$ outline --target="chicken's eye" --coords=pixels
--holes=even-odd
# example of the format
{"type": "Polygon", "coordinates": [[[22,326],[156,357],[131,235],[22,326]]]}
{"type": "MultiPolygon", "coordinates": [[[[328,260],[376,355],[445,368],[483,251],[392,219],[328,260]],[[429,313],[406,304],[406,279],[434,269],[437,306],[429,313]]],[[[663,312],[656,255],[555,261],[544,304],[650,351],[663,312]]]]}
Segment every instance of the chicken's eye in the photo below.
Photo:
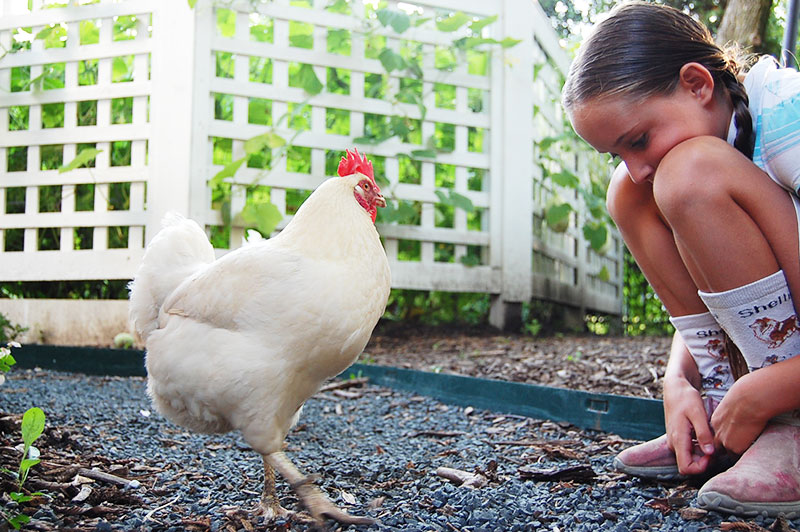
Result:
{"type": "Polygon", "coordinates": [[[362,182],[362,187],[365,191],[369,191],[370,189],[370,184],[366,182],[362,182]]]}

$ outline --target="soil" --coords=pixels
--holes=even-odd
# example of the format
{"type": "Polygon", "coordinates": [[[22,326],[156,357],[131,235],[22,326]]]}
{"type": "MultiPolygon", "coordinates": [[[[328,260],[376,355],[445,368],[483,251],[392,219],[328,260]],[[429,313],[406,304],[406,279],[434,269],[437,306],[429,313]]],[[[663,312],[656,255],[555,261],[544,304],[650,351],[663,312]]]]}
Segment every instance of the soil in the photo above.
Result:
{"type": "Polygon", "coordinates": [[[471,329],[419,327],[381,324],[360,358],[359,362],[436,372],[447,373],[603,393],[661,399],[661,384],[671,344],[671,337],[642,336],[638,337],[619,337],[588,335],[576,336],[533,337],[529,335],[504,333],[491,329],[471,329]]]}

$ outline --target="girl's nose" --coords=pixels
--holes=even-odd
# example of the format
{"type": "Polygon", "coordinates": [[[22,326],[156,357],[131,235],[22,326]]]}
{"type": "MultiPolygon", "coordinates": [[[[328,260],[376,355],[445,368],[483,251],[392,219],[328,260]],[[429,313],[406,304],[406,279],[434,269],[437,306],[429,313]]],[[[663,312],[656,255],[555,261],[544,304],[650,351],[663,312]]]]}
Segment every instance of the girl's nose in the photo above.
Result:
{"type": "Polygon", "coordinates": [[[631,163],[627,164],[629,173],[633,182],[637,184],[640,184],[646,181],[652,181],[654,171],[653,167],[645,163],[631,161],[631,163]]]}

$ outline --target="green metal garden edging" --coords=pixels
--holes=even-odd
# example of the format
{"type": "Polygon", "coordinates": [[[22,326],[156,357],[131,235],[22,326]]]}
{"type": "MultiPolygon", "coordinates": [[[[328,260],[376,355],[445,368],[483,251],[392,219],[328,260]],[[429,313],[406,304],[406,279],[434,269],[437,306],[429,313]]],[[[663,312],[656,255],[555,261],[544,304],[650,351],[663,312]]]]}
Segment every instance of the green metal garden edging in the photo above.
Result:
{"type": "MultiPolygon", "coordinates": [[[[582,428],[611,432],[625,438],[646,440],[664,433],[663,405],[661,400],[602,394],[536,385],[447,374],[441,374],[376,365],[355,364],[342,373],[339,377],[365,376],[374,384],[427,396],[448,404],[493,410],[500,413],[529,416],[533,418],[568,422],[582,428]]],[[[100,348],[52,346],[30,344],[12,350],[18,366],[26,369],[36,367],[97,375],[146,376],[143,351],[100,348]]]]}

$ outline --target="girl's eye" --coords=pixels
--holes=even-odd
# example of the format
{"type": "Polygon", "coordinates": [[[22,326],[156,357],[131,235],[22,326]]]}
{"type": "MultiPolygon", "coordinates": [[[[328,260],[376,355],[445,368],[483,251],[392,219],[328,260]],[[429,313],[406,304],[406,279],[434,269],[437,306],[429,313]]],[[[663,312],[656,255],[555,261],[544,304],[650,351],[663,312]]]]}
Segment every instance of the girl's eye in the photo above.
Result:
{"type": "Polygon", "coordinates": [[[646,134],[642,135],[638,139],[631,143],[631,146],[634,148],[640,149],[646,146],[648,138],[646,134]]]}

